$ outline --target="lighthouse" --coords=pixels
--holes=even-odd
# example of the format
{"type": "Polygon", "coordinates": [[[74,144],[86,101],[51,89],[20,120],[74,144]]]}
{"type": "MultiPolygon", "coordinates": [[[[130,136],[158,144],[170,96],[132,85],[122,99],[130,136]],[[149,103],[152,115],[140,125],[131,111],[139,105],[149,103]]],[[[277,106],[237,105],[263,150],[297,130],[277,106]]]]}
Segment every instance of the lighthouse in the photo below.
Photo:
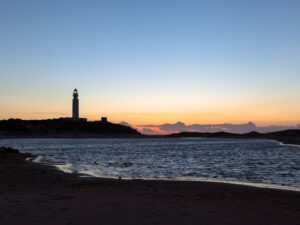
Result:
{"type": "Polygon", "coordinates": [[[75,120],[79,120],[79,105],[78,92],[76,88],[75,88],[73,92],[73,97],[72,112],[72,119],[75,120]]]}

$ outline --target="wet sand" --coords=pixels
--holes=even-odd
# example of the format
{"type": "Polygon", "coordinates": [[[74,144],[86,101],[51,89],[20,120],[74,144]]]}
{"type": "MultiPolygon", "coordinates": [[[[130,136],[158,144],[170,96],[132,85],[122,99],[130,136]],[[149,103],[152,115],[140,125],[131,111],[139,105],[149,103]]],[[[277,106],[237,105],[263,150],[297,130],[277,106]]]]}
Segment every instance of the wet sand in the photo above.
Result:
{"type": "Polygon", "coordinates": [[[191,225],[195,224],[208,225],[225,225],[229,224],[248,225],[260,224],[265,225],[283,225],[287,224],[294,225],[300,224],[300,192],[260,188],[220,183],[198,182],[164,181],[127,180],[88,178],[81,178],[73,174],[66,174],[50,166],[42,165],[26,161],[25,157],[32,157],[26,154],[6,153],[1,152],[0,157],[0,224],[6,225],[15,224],[71,225],[130,225],[141,224],[146,225],[150,224],[191,225]]]}

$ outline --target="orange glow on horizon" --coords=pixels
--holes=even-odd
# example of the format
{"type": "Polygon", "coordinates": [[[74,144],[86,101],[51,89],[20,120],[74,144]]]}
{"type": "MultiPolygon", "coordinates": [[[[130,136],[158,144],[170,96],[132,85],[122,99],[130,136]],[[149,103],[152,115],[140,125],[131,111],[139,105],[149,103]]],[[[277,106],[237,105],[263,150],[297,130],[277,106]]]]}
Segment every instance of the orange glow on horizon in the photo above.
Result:
{"type": "MultiPolygon", "coordinates": [[[[172,113],[156,113],[150,114],[138,113],[130,114],[132,113],[96,114],[83,114],[82,112],[81,117],[86,118],[90,121],[95,121],[100,120],[101,117],[104,116],[108,117],[108,120],[112,122],[117,123],[124,121],[128,123],[136,126],[149,125],[158,125],[166,123],[171,123],[182,122],[188,125],[195,124],[221,124],[226,123],[237,124],[246,123],[250,121],[254,123],[259,126],[278,125],[295,125],[300,123],[300,114],[294,113],[294,115],[285,118],[281,118],[278,113],[270,114],[272,113],[253,114],[248,116],[246,115],[235,113],[230,114],[226,113],[219,115],[209,115],[193,113],[182,113],[178,114],[172,113]]],[[[70,117],[71,115],[67,113],[55,113],[51,112],[47,113],[33,113],[23,114],[7,113],[5,116],[2,112],[0,115],[2,120],[3,119],[17,118],[22,119],[44,119],[66,117],[70,117]]]]}
{"type": "MultiPolygon", "coordinates": [[[[270,102],[266,103],[257,101],[256,103],[251,102],[214,105],[205,107],[193,104],[180,108],[180,101],[177,105],[172,103],[170,108],[161,103],[156,107],[140,105],[138,108],[138,103],[129,105],[125,103],[116,104],[98,105],[93,101],[85,99],[80,100],[80,117],[86,118],[91,121],[97,121],[103,116],[107,116],[109,121],[116,123],[124,121],[134,125],[157,125],[167,123],[175,123],[179,121],[188,125],[193,124],[217,124],[230,123],[235,124],[246,123],[250,121],[254,122],[257,126],[278,125],[295,125],[300,123],[300,106],[293,103],[296,101],[286,101],[270,102]]],[[[59,101],[55,100],[43,102],[32,101],[31,104],[23,103],[27,101],[18,100],[14,101],[10,99],[1,103],[0,119],[18,118],[25,119],[44,119],[64,117],[71,117],[71,103],[68,95],[65,100],[59,101]]]]}

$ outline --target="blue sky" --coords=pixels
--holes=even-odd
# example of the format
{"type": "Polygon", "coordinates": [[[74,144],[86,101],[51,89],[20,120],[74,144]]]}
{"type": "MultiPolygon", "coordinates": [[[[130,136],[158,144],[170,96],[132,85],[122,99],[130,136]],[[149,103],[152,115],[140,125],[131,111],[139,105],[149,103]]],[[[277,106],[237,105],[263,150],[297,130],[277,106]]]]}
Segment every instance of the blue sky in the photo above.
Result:
{"type": "Polygon", "coordinates": [[[249,119],[262,124],[296,123],[300,120],[299,93],[300,73],[300,1],[156,1],[73,1],[69,0],[37,1],[0,1],[0,90],[1,118],[17,117],[24,118],[46,118],[70,115],[70,99],[73,88],[78,87],[80,96],[81,116],[96,119],[105,114],[115,121],[125,120],[133,123],[157,123],[183,121],[189,123],[247,122],[249,119]]]}

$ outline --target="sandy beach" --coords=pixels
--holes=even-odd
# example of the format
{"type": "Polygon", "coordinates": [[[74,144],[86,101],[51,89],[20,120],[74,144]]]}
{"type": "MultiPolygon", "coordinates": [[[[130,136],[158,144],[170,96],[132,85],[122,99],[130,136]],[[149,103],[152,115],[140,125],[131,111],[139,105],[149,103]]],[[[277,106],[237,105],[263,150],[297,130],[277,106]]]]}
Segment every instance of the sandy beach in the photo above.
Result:
{"type": "Polygon", "coordinates": [[[260,188],[230,184],[202,182],[160,181],[128,180],[89,178],[82,178],[74,174],[66,174],[50,166],[38,164],[26,161],[25,159],[32,156],[28,154],[6,153],[2,151],[0,155],[0,224],[6,225],[13,224],[74,225],[98,225],[102,224],[109,225],[161,224],[165,225],[210,224],[216,225],[239,224],[283,225],[287,224],[294,225],[300,224],[300,192],[260,188]]]}

